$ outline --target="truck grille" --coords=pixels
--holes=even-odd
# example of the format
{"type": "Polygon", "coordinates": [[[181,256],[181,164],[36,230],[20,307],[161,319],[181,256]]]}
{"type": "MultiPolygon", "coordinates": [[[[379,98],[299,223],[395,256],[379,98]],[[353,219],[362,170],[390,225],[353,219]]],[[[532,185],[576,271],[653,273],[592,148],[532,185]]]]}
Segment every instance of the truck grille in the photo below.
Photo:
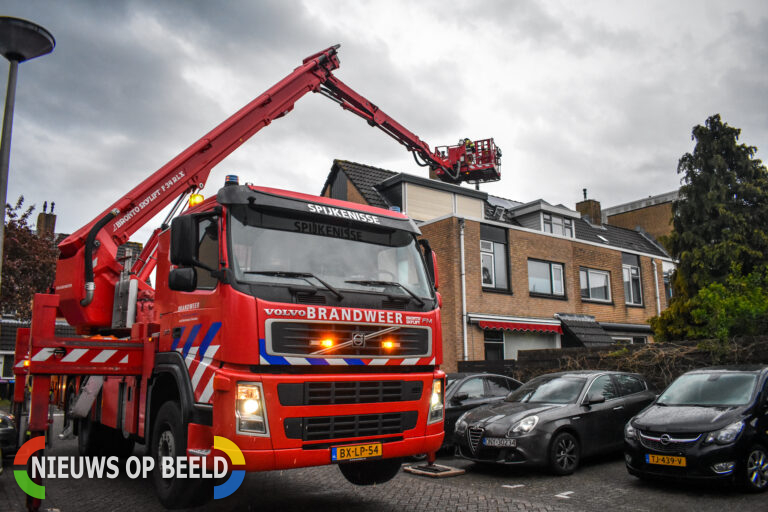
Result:
{"type": "Polygon", "coordinates": [[[404,381],[393,380],[389,381],[360,381],[326,382],[284,383],[278,384],[278,397],[281,405],[286,406],[321,405],[353,404],[410,401],[420,400],[423,388],[423,383],[419,381],[404,381]]]}
{"type": "Polygon", "coordinates": [[[285,418],[284,427],[286,437],[290,439],[300,439],[308,441],[400,434],[415,427],[418,415],[416,411],[405,412],[359,415],[294,418],[285,418]]]}
{"type": "Polygon", "coordinates": [[[421,357],[431,355],[431,332],[428,328],[382,325],[369,325],[271,321],[267,327],[268,334],[267,345],[269,354],[327,358],[337,356],[374,357],[421,357]],[[336,343],[333,349],[326,349],[319,343],[330,338],[336,343]]]}
{"type": "Polygon", "coordinates": [[[468,440],[470,448],[473,454],[477,454],[478,447],[484,433],[484,429],[475,427],[470,427],[467,432],[468,440]]]}
{"type": "Polygon", "coordinates": [[[641,444],[648,449],[660,452],[685,452],[690,448],[701,438],[701,434],[661,434],[648,431],[640,431],[639,436],[641,444]]]}

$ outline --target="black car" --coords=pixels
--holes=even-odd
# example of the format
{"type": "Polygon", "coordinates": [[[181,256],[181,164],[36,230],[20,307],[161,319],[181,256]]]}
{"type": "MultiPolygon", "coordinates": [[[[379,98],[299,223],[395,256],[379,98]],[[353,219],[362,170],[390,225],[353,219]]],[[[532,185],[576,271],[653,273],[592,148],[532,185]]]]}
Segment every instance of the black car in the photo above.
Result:
{"type": "Polygon", "coordinates": [[[461,415],[470,410],[480,406],[497,402],[502,400],[512,391],[520,387],[523,383],[512,378],[495,374],[451,373],[447,375],[445,410],[445,435],[442,448],[451,447],[454,441],[452,436],[456,421],[461,415]]]}
{"type": "Polygon", "coordinates": [[[0,452],[6,456],[15,453],[18,447],[18,435],[13,416],[10,415],[0,410],[0,452]]]}
{"type": "Polygon", "coordinates": [[[549,467],[556,474],[563,475],[571,473],[578,467],[581,457],[609,451],[621,451],[624,425],[631,417],[652,402],[655,396],[641,375],[621,372],[591,371],[580,371],[549,374],[534,378],[509,395],[504,401],[470,411],[457,420],[454,435],[458,455],[474,461],[549,467]]]}
{"type": "Polygon", "coordinates": [[[735,481],[749,491],[765,491],[768,487],[768,366],[742,366],[699,369],[686,373],[674,381],[650,407],[631,419],[625,429],[625,459],[629,473],[639,477],[653,477],[735,481]]]}

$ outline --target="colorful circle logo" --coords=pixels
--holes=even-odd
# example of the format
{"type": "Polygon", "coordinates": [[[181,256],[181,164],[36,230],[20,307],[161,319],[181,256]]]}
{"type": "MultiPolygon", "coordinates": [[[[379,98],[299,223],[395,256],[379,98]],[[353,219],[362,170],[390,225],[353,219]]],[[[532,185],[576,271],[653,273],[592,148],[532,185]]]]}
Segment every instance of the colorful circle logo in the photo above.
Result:
{"type": "MultiPolygon", "coordinates": [[[[15,480],[23,492],[34,498],[45,499],[45,487],[37,484],[32,481],[27,473],[26,469],[15,469],[14,474],[15,480]]],[[[28,461],[34,452],[45,449],[45,439],[42,435],[25,442],[18,451],[14,459],[14,466],[26,466],[28,461]]]]}
{"type": "MultiPolygon", "coordinates": [[[[214,487],[214,499],[221,499],[229,496],[237,490],[241,485],[244,479],[245,470],[232,470],[230,477],[223,483],[214,487]]],[[[224,437],[214,436],[214,448],[224,452],[229,458],[233,465],[245,465],[245,460],[242,452],[234,442],[224,437]]]]}

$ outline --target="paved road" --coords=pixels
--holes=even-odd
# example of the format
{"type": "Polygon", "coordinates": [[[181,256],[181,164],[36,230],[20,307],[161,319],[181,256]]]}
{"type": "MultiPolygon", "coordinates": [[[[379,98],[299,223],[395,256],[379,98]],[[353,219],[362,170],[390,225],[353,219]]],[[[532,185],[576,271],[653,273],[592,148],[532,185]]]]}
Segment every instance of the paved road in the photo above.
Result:
{"type": "MultiPolygon", "coordinates": [[[[766,510],[767,495],[744,495],[731,490],[698,485],[644,483],[628,475],[620,455],[589,462],[573,476],[555,477],[540,472],[511,468],[478,465],[454,458],[441,458],[438,463],[465,468],[467,472],[461,476],[443,479],[425,478],[402,472],[388,484],[371,487],[356,487],[346,482],[335,467],[309,468],[247,475],[242,487],[231,496],[194,510],[231,511],[266,511],[339,512],[347,510],[384,511],[475,511],[498,510],[559,512],[564,511],[685,511],[766,510]]],[[[132,480],[122,475],[115,480],[101,479],[59,480],[49,479],[45,482],[47,497],[41,510],[60,511],[162,511],[149,480],[132,480]]],[[[12,469],[7,466],[0,478],[0,511],[23,511],[24,496],[13,479],[12,469]]],[[[58,441],[48,455],[77,455],[76,441],[58,441]]],[[[134,455],[143,455],[143,447],[137,447],[134,455]]]]}

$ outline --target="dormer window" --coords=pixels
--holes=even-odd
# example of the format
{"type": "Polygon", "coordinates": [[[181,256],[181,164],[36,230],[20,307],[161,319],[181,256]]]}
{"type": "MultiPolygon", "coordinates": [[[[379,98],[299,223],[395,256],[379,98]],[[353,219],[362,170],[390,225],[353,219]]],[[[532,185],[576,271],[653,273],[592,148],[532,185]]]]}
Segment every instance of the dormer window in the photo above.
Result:
{"type": "Polygon", "coordinates": [[[543,230],[546,232],[568,237],[573,239],[573,224],[571,219],[562,217],[545,212],[543,215],[543,230]]]}

